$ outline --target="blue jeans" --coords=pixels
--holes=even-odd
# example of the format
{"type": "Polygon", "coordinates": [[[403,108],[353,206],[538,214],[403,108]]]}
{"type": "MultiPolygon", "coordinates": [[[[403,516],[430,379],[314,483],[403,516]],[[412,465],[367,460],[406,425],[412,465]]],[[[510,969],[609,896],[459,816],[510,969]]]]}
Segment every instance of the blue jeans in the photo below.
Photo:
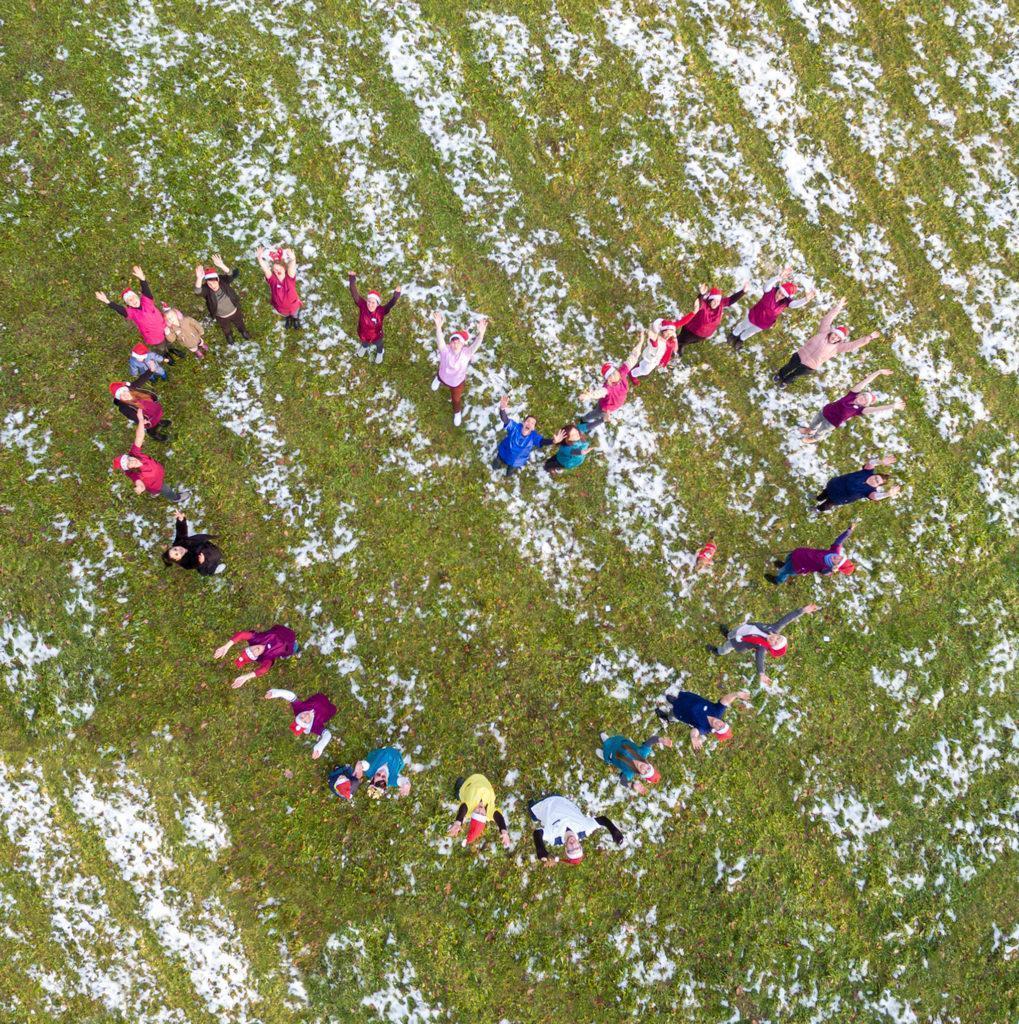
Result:
{"type": "Polygon", "coordinates": [[[783,565],[776,575],[775,583],[780,584],[784,582],[796,573],[793,567],[791,555],[788,555],[783,565]]]}

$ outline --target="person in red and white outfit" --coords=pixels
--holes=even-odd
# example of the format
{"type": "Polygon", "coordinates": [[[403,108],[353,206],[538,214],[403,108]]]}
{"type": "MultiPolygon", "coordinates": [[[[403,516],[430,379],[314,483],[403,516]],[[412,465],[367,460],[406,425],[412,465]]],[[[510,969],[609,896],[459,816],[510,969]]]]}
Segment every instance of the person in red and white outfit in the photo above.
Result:
{"type": "Polygon", "coordinates": [[[294,329],[301,329],[299,312],[303,305],[296,288],[297,261],[294,251],[288,247],[274,250],[266,256],[265,246],[258,245],[256,252],[257,260],[266,280],[270,295],[270,301],[276,313],[284,318],[284,327],[294,329]]]}
{"type": "Polygon", "coordinates": [[[319,737],[312,750],[312,759],[318,759],[332,738],[330,730],[325,726],[336,715],[337,709],[325,694],[321,693],[314,694],[306,700],[299,700],[294,692],[283,689],[269,689],[264,696],[265,700],[282,699],[289,702],[294,716],[289,728],[296,736],[309,735],[319,737]]]}
{"type": "MultiPolygon", "coordinates": [[[[678,331],[694,317],[692,312],[678,319],[668,320],[660,318],[653,321],[650,331],[646,332],[646,343],[638,363],[631,371],[631,382],[637,387],[641,378],[650,375],[654,370],[667,367],[678,346],[678,331]]],[[[642,329],[640,336],[644,344],[645,333],[642,329]]]]}
{"type": "Polygon", "coordinates": [[[726,297],[718,287],[708,288],[704,283],[700,284],[693,314],[689,320],[681,329],[678,339],[678,352],[680,356],[688,345],[710,338],[718,328],[725,310],[740,299],[749,285],[749,281],[745,281],[739,290],[726,297]]]}
{"type": "Polygon", "coordinates": [[[781,269],[778,274],[765,282],[763,295],[748,311],[742,320],[729,332],[728,339],[730,344],[735,351],[740,351],[747,340],[759,333],[771,329],[785,310],[801,308],[809,303],[816,293],[812,288],[798,298],[794,298],[800,290],[797,284],[791,279],[792,267],[786,266],[781,269]]]}
{"type": "Polygon", "coordinates": [[[373,290],[363,296],[359,293],[356,283],[356,273],[352,271],[348,275],[348,286],[353,300],[359,311],[358,328],[358,337],[361,344],[357,355],[364,356],[375,346],[375,364],[382,364],[384,355],[384,339],[383,322],[401,296],[402,288],[398,286],[389,301],[383,305],[380,292],[373,290]]]}

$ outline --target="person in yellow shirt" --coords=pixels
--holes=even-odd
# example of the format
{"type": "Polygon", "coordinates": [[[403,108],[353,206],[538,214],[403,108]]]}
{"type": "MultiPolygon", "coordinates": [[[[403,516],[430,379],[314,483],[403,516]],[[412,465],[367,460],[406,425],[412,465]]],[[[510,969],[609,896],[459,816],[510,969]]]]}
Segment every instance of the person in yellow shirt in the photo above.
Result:
{"type": "Polygon", "coordinates": [[[493,786],[486,777],[480,774],[474,774],[465,779],[458,779],[455,786],[455,796],[460,803],[455,821],[448,830],[448,835],[452,838],[457,837],[461,832],[465,818],[469,817],[469,824],[464,845],[474,842],[481,837],[489,821],[494,821],[499,831],[501,841],[504,848],[510,848],[510,838],[507,823],[502,813],[496,806],[496,799],[493,786]]]}

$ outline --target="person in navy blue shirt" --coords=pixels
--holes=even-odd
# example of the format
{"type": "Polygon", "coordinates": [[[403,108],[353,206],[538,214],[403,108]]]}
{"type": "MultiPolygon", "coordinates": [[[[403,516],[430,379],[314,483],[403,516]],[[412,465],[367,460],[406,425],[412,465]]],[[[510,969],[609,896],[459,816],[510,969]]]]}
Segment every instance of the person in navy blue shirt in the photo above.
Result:
{"type": "Polygon", "coordinates": [[[885,478],[873,471],[880,466],[889,466],[895,463],[897,457],[890,454],[878,459],[868,460],[861,470],[835,477],[827,483],[825,487],[817,496],[817,513],[824,513],[837,506],[844,505],[863,499],[878,501],[895,496],[901,489],[900,484],[884,488],[885,478]]]}
{"type": "Polygon", "coordinates": [[[543,437],[536,429],[536,419],[532,416],[526,416],[522,422],[510,419],[506,411],[509,401],[507,395],[500,398],[499,415],[506,433],[498,447],[497,452],[492,461],[493,468],[505,467],[505,475],[509,476],[527,464],[533,450],[553,444],[558,444],[565,439],[565,431],[560,430],[551,438],[543,437]]]}
{"type": "Polygon", "coordinates": [[[748,691],[743,690],[724,695],[719,702],[715,702],[690,691],[679,691],[676,695],[667,694],[666,698],[670,706],[668,710],[659,707],[655,713],[665,722],[678,721],[691,727],[691,743],[695,750],[701,750],[705,738],[711,736],[720,742],[727,742],[733,735],[731,727],[723,720],[729,708],[737,699],[749,704],[750,696],[748,691]]]}

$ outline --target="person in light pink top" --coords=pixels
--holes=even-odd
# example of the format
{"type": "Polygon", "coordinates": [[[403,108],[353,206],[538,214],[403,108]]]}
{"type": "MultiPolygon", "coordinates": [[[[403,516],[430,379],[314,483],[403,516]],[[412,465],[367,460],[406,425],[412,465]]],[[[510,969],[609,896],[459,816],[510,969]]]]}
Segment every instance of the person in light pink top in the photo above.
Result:
{"type": "Polygon", "coordinates": [[[824,316],[816,332],[773,376],[773,380],[781,389],[798,377],[817,372],[825,362],[839,354],[852,352],[862,348],[878,337],[880,332],[874,332],[850,342],[848,327],[834,325],[835,318],[844,310],[846,300],[842,297],[824,316]]]}
{"type": "Polygon", "coordinates": [[[257,260],[265,276],[270,295],[271,304],[278,315],[284,317],[285,328],[301,329],[299,312],[303,304],[296,289],[296,278],[297,268],[296,257],[292,249],[287,247],[267,253],[264,247],[260,245],[256,251],[257,260]]]}
{"type": "Polygon", "coordinates": [[[443,333],[444,316],[440,310],[432,314],[436,327],[436,336],[439,361],[436,375],[432,382],[432,390],[437,391],[442,384],[449,389],[452,401],[454,426],[460,426],[462,421],[463,393],[468,369],[478,353],[486,332],[489,321],[484,315],[479,319],[476,339],[471,343],[469,332],[461,329],[452,332],[447,338],[443,333]]]}

